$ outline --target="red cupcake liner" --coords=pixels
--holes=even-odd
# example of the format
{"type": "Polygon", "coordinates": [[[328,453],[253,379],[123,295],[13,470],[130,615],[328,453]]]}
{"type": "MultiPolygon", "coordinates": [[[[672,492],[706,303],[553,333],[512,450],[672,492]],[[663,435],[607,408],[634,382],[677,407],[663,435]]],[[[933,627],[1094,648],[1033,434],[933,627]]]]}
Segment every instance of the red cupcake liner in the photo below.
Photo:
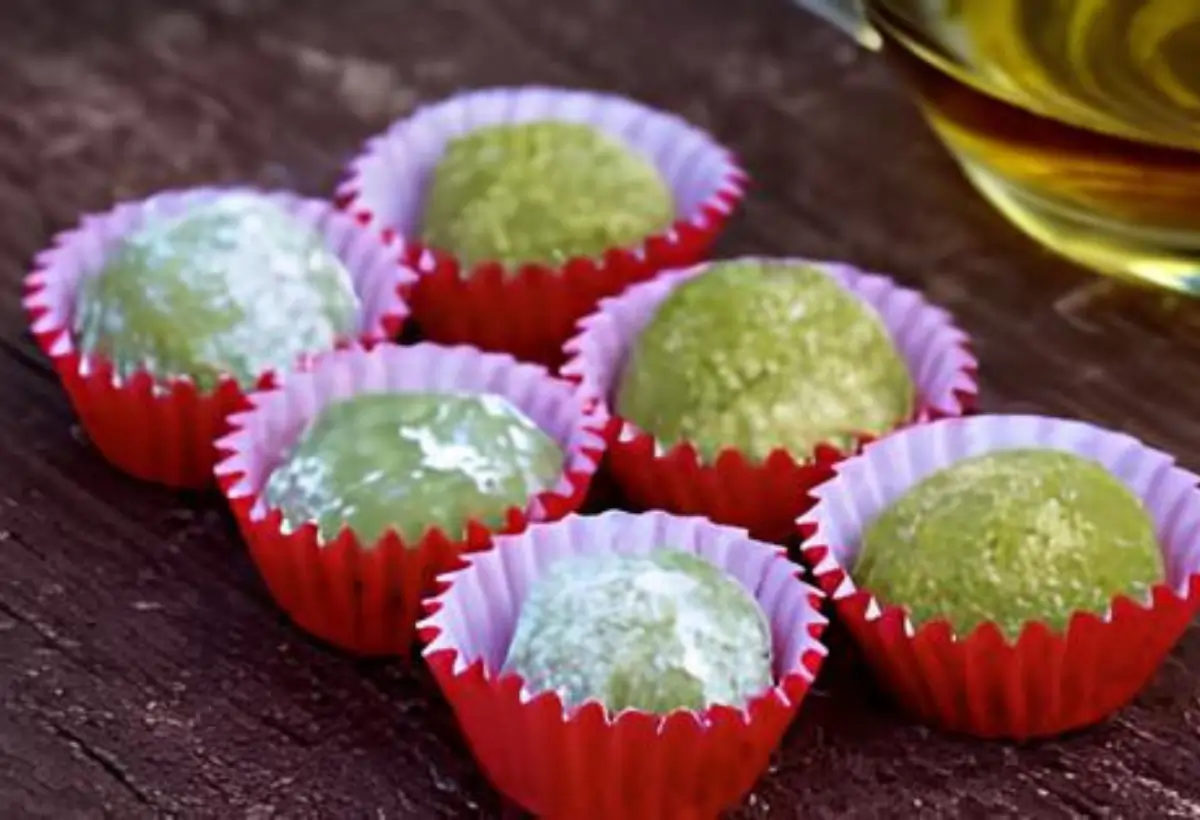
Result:
{"type": "Polygon", "coordinates": [[[231,433],[216,444],[225,457],[215,471],[258,568],[276,601],[301,628],[345,650],[364,655],[408,655],[422,595],[432,592],[434,577],[457,564],[459,554],[484,547],[495,532],[520,532],[529,522],[559,519],[581,505],[604,449],[606,417],[603,410],[590,410],[569,383],[550,377],[543,368],[466,347],[449,348],[427,343],[404,347],[385,343],[368,350],[356,347],[323,355],[302,372],[289,374],[281,388],[249,394],[250,410],[230,417],[231,433]],[[472,519],[459,534],[432,528],[415,543],[408,543],[392,529],[374,542],[363,542],[348,528],[331,541],[322,541],[314,523],[295,529],[285,528],[280,510],[268,506],[260,495],[268,477],[313,419],[331,402],[362,393],[423,391],[489,393],[505,396],[563,448],[566,454],[562,476],[551,490],[538,494],[523,508],[509,508],[504,526],[496,531],[472,519]]]}
{"type": "MultiPolygon", "coordinates": [[[[794,532],[794,521],[811,503],[807,491],[831,476],[833,467],[872,438],[863,434],[849,451],[827,444],[801,454],[777,448],[760,462],[728,447],[708,461],[688,441],[666,448],[627,420],[614,418],[617,434],[610,444],[607,464],[626,498],[641,508],[660,508],[681,514],[704,515],[720,523],[744,527],[756,538],[781,542],[794,532]]],[[[966,337],[945,311],[926,302],[918,292],[899,287],[889,279],[839,263],[786,259],[780,261],[813,265],[876,310],[907,364],[916,386],[918,400],[912,423],[971,412],[977,395],[976,364],[966,337]]],[[[713,262],[681,270],[669,271],[601,302],[597,311],[581,321],[579,333],[564,346],[569,359],[560,371],[564,377],[578,382],[587,395],[612,406],[621,375],[636,339],[670,293],[680,284],[704,273],[713,262]]]]}
{"type": "MultiPolygon", "coordinates": [[[[84,216],[77,227],[56,235],[50,248],[39,254],[24,284],[24,302],[37,343],[52,362],[91,441],[110,463],[138,478],[175,487],[199,489],[211,485],[216,453],[212,443],[226,431],[226,415],[244,406],[245,393],[232,377],[222,378],[214,390],[200,390],[185,376],[158,381],[146,371],[123,379],[103,355],[84,356],[76,346],[72,325],[79,282],[100,272],[116,243],[150,218],[177,214],[226,194],[253,192],[251,188],[202,188],[163,192],[141,201],[120,204],[107,212],[84,216]]],[[[284,193],[270,193],[265,195],[301,223],[321,232],[330,250],[346,265],[363,306],[360,331],[362,340],[382,339],[398,334],[409,311],[401,295],[416,277],[414,272],[398,263],[398,250],[386,247],[379,236],[361,227],[329,203],[284,193]]],[[[271,386],[276,375],[267,371],[260,376],[259,387],[271,386]]]]}
{"type": "Polygon", "coordinates": [[[466,92],[422,108],[367,143],[362,154],[351,163],[337,194],[339,202],[362,222],[404,240],[407,262],[421,273],[412,298],[413,314],[428,339],[449,344],[465,343],[553,366],[561,362],[563,342],[572,334],[577,320],[594,308],[597,300],[666,268],[690,264],[702,258],[743,196],[746,176],[732,155],[704,132],[671,115],[614,95],[534,86],[466,92]],[[647,238],[637,247],[612,249],[599,258],[577,257],[560,266],[526,265],[512,272],[495,263],[478,264],[466,271],[452,254],[424,246],[419,239],[425,189],[448,141],[485,125],[551,120],[586,123],[621,140],[653,163],[674,194],[678,218],[670,230],[647,238]]]}
{"type": "Polygon", "coordinates": [[[827,620],[820,614],[821,594],[797,579],[798,570],[776,546],[750,540],[745,531],[659,512],[636,515],[612,510],[596,517],[571,516],[555,524],[534,525],[521,535],[496,538],[494,548],[468,557],[466,567],[444,577],[445,591],[427,603],[430,614],[420,625],[425,657],[454,712],[476,758],[491,782],[505,795],[538,816],[553,818],[710,818],[740,801],[762,774],[814,678],[827,651],[819,641],[827,620]],[[736,578],[759,602],[771,626],[776,684],[740,709],[721,705],[700,711],[680,710],[662,716],[629,709],[613,715],[595,700],[566,711],[556,692],[528,693],[518,675],[500,674],[522,603],[533,581],[557,560],[567,556],[608,552],[643,554],[665,547],[695,552],[736,578]]]}
{"type": "Polygon", "coordinates": [[[1150,678],[1200,608],[1200,496],[1197,476],[1176,466],[1171,456],[1148,448],[1129,436],[1083,423],[1036,416],[979,416],[939,421],[901,432],[868,446],[861,455],[838,465],[837,476],[814,491],[816,505],[797,522],[805,539],[801,550],[882,684],[912,713],[942,729],[988,738],[1025,739],[1058,734],[1099,722],[1133,699],[1150,678]],[[914,628],[904,608],[878,601],[868,590],[858,590],[848,573],[856,560],[863,530],[875,517],[921,479],[960,460],[983,453],[1016,448],[1044,448],[1074,453],[1102,464],[1140,498],[1154,521],[1167,575],[1141,602],[1118,596],[1104,614],[1076,612],[1063,632],[1036,621],[1028,623],[1014,642],[993,623],[984,623],[965,636],[957,635],[945,620],[935,620],[914,628]]]}

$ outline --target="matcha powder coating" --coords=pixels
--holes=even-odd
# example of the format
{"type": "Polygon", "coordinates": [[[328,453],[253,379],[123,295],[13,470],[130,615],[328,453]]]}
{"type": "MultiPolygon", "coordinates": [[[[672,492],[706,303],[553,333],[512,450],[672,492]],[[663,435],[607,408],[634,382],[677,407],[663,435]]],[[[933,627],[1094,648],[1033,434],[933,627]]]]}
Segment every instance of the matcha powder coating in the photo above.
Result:
{"type": "Polygon", "coordinates": [[[338,339],[357,334],[359,303],[348,271],[326,247],[320,234],[297,222],[274,203],[254,194],[228,193],[176,217],[153,217],[119,244],[100,273],[80,283],[73,324],[83,354],[99,353],[112,360],[117,374],[125,378],[143,368],[159,379],[187,376],[201,389],[213,389],[222,374],[230,374],[243,388],[251,388],[264,370],[289,368],[302,354],[332,348],[338,339]]]}
{"type": "Polygon", "coordinates": [[[522,124],[483,127],[451,142],[434,172],[422,230],[426,243],[457,255],[466,266],[494,260],[511,267],[527,263],[557,264],[578,256],[598,256],[611,248],[631,247],[674,223],[673,196],[653,165],[615,139],[587,125],[547,121],[522,124]]]}
{"type": "Polygon", "coordinates": [[[966,459],[923,480],[886,511],[867,530],[853,574],[855,581],[886,603],[908,607],[914,625],[942,615],[961,636],[990,619],[1014,639],[1026,621],[1037,620],[1061,630],[1075,611],[1103,612],[1118,593],[1139,597],[1164,576],[1161,558],[1151,520],[1135,496],[1099,464],[1068,453],[1044,450],[1011,450],[966,459]]]}
{"type": "Polygon", "coordinates": [[[853,444],[855,432],[882,434],[907,417],[913,409],[914,388],[905,364],[875,312],[820,271],[805,265],[783,262],[735,261],[714,264],[704,273],[678,286],[664,301],[636,341],[616,393],[616,411],[666,446],[689,441],[710,461],[725,447],[732,447],[755,459],[764,459],[776,447],[803,454],[824,441],[844,448],[853,444]]]}
{"type": "Polygon", "coordinates": [[[503,397],[490,395],[392,393],[362,395],[332,404],[315,419],[289,456],[269,477],[264,492],[266,503],[281,509],[286,524],[293,528],[315,520],[321,538],[331,541],[345,524],[355,531],[363,545],[371,545],[388,527],[395,527],[408,544],[416,544],[430,526],[440,527],[451,539],[461,536],[470,517],[492,527],[503,525],[507,508],[524,508],[533,496],[554,486],[563,471],[564,454],[557,444],[503,397]]]}
{"type": "Polygon", "coordinates": [[[740,706],[772,685],[770,630],[756,601],[734,580],[703,558],[675,550],[659,550],[644,556],[604,555],[566,558],[555,564],[532,586],[521,612],[504,671],[522,675],[530,692],[557,691],[568,709],[595,698],[613,714],[629,707],[659,714],[682,708],[698,710],[717,704],[740,706]]]}

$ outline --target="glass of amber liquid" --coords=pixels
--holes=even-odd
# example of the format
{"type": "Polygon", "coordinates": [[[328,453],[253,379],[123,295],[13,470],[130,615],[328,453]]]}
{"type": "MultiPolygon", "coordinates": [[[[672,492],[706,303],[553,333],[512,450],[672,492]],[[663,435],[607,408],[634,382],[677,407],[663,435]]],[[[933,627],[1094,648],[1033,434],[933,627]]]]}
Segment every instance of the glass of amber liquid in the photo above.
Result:
{"type": "Polygon", "coordinates": [[[865,46],[882,49],[908,81],[930,123],[977,189],[1018,227],[1053,250],[1093,270],[1200,295],[1200,0],[798,0],[800,4],[851,31],[865,46]]]}

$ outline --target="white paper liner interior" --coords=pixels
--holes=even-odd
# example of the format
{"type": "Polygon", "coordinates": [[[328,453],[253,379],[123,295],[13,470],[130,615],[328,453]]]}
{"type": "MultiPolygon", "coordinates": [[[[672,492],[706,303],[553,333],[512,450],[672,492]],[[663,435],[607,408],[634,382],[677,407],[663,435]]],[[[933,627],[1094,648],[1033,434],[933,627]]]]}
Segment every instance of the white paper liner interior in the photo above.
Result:
{"type": "Polygon", "coordinates": [[[621,141],[654,165],[673,193],[678,218],[704,227],[703,205],[709,204],[728,210],[727,206],[714,198],[721,192],[740,193],[739,169],[727,150],[718,145],[708,134],[675,116],[615,95],[547,87],[531,86],[470,91],[418,109],[410,116],[393,124],[385,133],[368,141],[362,154],[351,163],[346,180],[339,187],[339,196],[355,196],[354,211],[369,210],[378,228],[391,227],[402,236],[415,237],[420,233],[427,187],[448,142],[483,126],[551,120],[587,124],[621,141]]]}
{"type": "MultiPolygon", "coordinates": [[[[219,197],[233,193],[263,194],[303,225],[321,233],[329,250],[345,264],[362,305],[359,335],[381,338],[384,334],[383,318],[390,315],[400,317],[409,314],[397,288],[415,281],[417,273],[399,263],[400,249],[386,246],[377,234],[358,225],[352,217],[339,211],[330,203],[282,192],[265,192],[243,187],[204,187],[163,192],[140,201],[123,203],[104,213],[84,215],[77,227],[56,235],[52,245],[35,258],[35,268],[27,280],[30,292],[25,301],[27,308],[46,308],[46,312],[31,327],[35,333],[64,329],[49,351],[53,356],[67,355],[75,351],[72,329],[78,283],[100,273],[117,242],[153,218],[176,216],[219,197]]],[[[86,373],[91,369],[85,360],[80,367],[86,373]]]]}
{"type": "MultiPolygon", "coordinates": [[[[824,657],[827,649],[810,634],[810,626],[827,624],[825,617],[811,604],[811,596],[824,597],[814,588],[797,579],[798,567],[787,560],[780,547],[750,539],[745,530],[716,524],[699,517],[679,517],[660,511],[638,514],[610,510],[598,516],[571,515],[555,523],[534,525],[522,534],[496,537],[492,549],[465,556],[469,566],[441,576],[450,586],[436,599],[442,606],[418,626],[437,628],[439,635],[425,648],[426,655],[446,650],[455,651],[454,671],[458,673],[480,660],[490,678],[498,675],[506,657],[520,611],[532,583],[557,561],[569,556],[608,553],[640,555],[666,547],[691,552],[707,559],[737,580],[760,604],[771,626],[773,665],[776,681],[795,673],[811,683],[812,677],[802,662],[809,652],[824,657]]],[[[778,686],[771,692],[781,700],[786,697],[778,686]]]]}
{"type": "MultiPolygon", "coordinates": [[[[540,366],[519,362],[504,354],[482,353],[468,346],[445,347],[428,342],[410,346],[380,344],[368,351],[356,346],[322,356],[306,371],[289,374],[280,389],[253,392],[248,396],[253,408],[229,417],[234,431],[217,442],[218,449],[230,454],[215,467],[217,476],[242,475],[227,493],[231,498],[256,497],[251,517],[259,521],[268,513],[259,493],[270,475],[312,420],[330,403],[364,393],[421,392],[491,393],[504,396],[561,446],[565,453],[564,472],[551,492],[569,497],[573,491],[567,473],[593,474],[597,465],[583,450],[603,451],[606,418],[603,409],[587,410],[582,397],[570,384],[552,377],[540,366]]],[[[537,500],[532,499],[526,511],[533,519],[545,514],[537,500]]]]}
{"type": "MultiPolygon", "coordinates": [[[[943,420],[908,429],[868,445],[862,454],[837,465],[837,475],[814,491],[819,502],[797,522],[817,527],[811,542],[829,547],[829,553],[813,570],[818,575],[840,568],[848,572],[857,560],[863,532],[875,518],[917,483],[937,471],[966,458],[987,453],[1021,448],[1043,448],[1072,453],[1100,463],[1141,500],[1152,519],[1162,551],[1167,585],[1180,597],[1185,596],[1192,575],[1200,572],[1200,495],[1196,475],[1177,466],[1171,456],[1148,447],[1126,434],[1109,431],[1084,422],[1031,415],[986,415],[943,420]]],[[[856,588],[848,575],[833,597],[837,600],[854,594],[856,588]]],[[[873,600],[867,617],[879,617],[878,603],[873,600]]]]}
{"type": "MultiPolygon", "coordinates": [[[[918,292],[900,287],[884,276],[863,272],[847,264],[792,258],[769,259],[745,256],[738,261],[777,262],[810,265],[823,272],[876,311],[908,367],[921,403],[953,416],[963,412],[959,393],[975,393],[975,383],[969,371],[977,365],[974,357],[965,346],[967,339],[946,311],[927,302],[918,292]]],[[[580,333],[565,345],[569,359],[561,373],[580,379],[581,387],[588,395],[614,407],[617,389],[629,357],[638,338],[665,299],[677,286],[704,273],[713,263],[707,263],[666,272],[649,281],[633,285],[620,295],[601,300],[597,311],[580,321],[580,333]]],[[[624,421],[619,436],[626,442],[638,435],[635,426],[624,421]]]]}

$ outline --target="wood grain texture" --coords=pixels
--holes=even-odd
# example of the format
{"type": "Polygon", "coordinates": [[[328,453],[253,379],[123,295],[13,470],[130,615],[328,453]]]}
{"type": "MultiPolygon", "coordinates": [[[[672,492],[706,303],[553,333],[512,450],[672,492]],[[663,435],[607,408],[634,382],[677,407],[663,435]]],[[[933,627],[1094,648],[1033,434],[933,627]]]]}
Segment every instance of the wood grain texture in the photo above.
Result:
{"type": "MultiPolygon", "coordinates": [[[[18,285],[31,255],[82,211],[168,186],[235,179],[326,194],[360,141],[418,103],[466,86],[536,81],[616,90],[678,111],[737,148],[758,184],[720,250],[836,257],[891,273],[949,307],[976,337],[988,409],[1069,414],[1127,430],[1200,468],[1200,306],[1105,284],[1051,257],[1014,232],[966,186],[885,67],[781,0],[489,0],[208,0],[201,2],[5,0],[0,9],[0,514],[0,817],[139,817],[294,818],[495,817],[507,812],[476,770],[423,670],[354,662],[302,637],[272,606],[216,497],[173,495],[122,477],[89,449],[53,376],[24,331],[18,285]]],[[[1200,635],[1193,628],[1143,697],[1106,725],[1058,742],[1019,747],[946,738],[906,721],[872,687],[844,637],[769,772],[740,813],[743,817],[1200,817],[1200,635]]]]}

